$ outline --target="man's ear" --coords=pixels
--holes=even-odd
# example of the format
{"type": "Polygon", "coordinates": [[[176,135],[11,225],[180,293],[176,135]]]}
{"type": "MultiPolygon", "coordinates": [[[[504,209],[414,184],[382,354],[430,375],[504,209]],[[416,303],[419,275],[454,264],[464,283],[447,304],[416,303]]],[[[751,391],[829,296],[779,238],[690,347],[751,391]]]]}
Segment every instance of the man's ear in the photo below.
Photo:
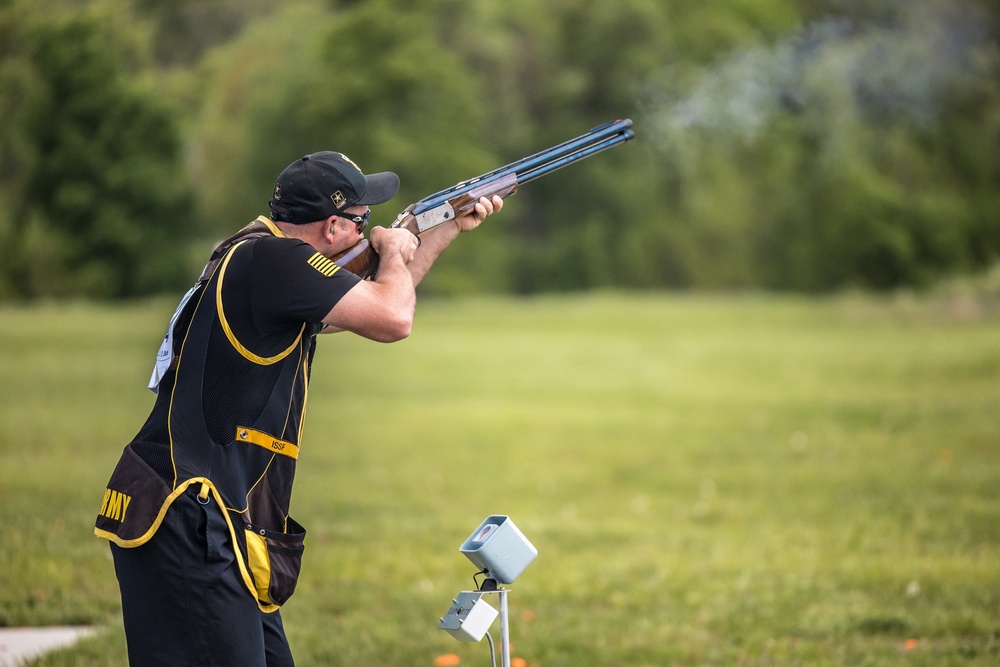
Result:
{"type": "Polygon", "coordinates": [[[337,216],[331,216],[326,219],[322,225],[322,231],[324,240],[328,243],[333,243],[336,232],[335,221],[337,216]]]}

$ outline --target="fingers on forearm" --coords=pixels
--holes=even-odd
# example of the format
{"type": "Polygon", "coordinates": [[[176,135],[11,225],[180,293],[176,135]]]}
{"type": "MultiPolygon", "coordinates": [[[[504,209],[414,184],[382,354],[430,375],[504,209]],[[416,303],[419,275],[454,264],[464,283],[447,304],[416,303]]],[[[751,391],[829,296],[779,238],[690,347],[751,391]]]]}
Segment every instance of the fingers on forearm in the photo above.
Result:
{"type": "Polygon", "coordinates": [[[497,209],[495,202],[499,197],[494,196],[492,200],[485,197],[480,198],[475,207],[475,213],[480,222],[493,213],[497,209]]]}

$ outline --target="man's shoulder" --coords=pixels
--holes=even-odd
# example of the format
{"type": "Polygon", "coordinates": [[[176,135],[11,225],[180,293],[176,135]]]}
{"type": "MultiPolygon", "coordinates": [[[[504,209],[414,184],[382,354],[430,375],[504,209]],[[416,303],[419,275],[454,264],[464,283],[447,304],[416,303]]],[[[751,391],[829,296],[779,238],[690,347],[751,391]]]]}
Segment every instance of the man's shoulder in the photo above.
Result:
{"type": "Polygon", "coordinates": [[[299,239],[288,237],[280,237],[269,234],[249,239],[253,249],[252,255],[256,261],[279,261],[303,257],[307,258],[316,252],[314,248],[306,242],[299,239]]]}
{"type": "Polygon", "coordinates": [[[274,249],[282,249],[293,248],[299,246],[312,247],[303,240],[291,237],[280,236],[276,236],[272,234],[263,234],[260,236],[249,239],[259,247],[264,247],[274,249]]]}

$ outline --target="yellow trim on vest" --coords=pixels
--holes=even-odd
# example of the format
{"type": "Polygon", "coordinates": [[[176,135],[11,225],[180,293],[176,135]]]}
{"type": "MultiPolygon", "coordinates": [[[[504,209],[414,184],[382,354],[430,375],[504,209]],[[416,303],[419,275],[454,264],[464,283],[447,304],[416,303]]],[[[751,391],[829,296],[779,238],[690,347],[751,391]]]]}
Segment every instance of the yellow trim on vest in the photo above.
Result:
{"type": "Polygon", "coordinates": [[[224,311],[222,297],[222,289],[225,273],[229,262],[236,249],[247,241],[240,241],[227,253],[219,269],[216,290],[216,301],[217,313],[225,333],[232,346],[245,358],[260,365],[271,365],[282,360],[290,354],[300,343],[302,336],[306,329],[306,324],[302,325],[299,333],[288,348],[273,357],[262,357],[252,352],[240,343],[231,329],[224,311]]]}
{"type": "MultiPolygon", "coordinates": [[[[188,323],[182,339],[180,353],[176,358],[176,373],[180,376],[180,366],[186,358],[184,354],[184,350],[186,346],[198,311],[201,307],[207,291],[207,286],[201,288],[197,297],[197,302],[194,307],[193,314],[188,323]]],[[[171,395],[168,407],[167,425],[170,449],[171,463],[173,471],[173,483],[175,490],[177,487],[178,478],[177,465],[174,456],[174,448],[173,425],[172,414],[177,387],[177,382],[175,381],[171,389],[171,395]]]]}
{"type": "Polygon", "coordinates": [[[280,230],[276,224],[268,218],[264,216],[258,216],[257,221],[267,226],[271,233],[277,237],[282,238],[286,238],[285,234],[280,230]]]}
{"type": "MultiPolygon", "coordinates": [[[[268,597],[266,602],[259,599],[254,580],[243,557],[241,550],[234,545],[238,544],[235,528],[227,511],[223,510],[225,506],[220,493],[211,481],[203,477],[194,477],[177,486],[164,502],[155,520],[147,532],[137,538],[129,540],[123,540],[115,534],[95,527],[95,535],[108,540],[123,548],[128,548],[140,546],[149,540],[160,526],[165,515],[173,501],[188,489],[192,484],[201,483],[203,493],[207,487],[210,491],[222,513],[229,530],[238,566],[244,583],[257,601],[258,607],[262,612],[271,613],[279,609],[280,605],[273,604],[268,597]]],[[[243,531],[246,536],[252,535],[249,531],[243,531]]]]}
{"type": "Polygon", "coordinates": [[[273,604],[269,596],[271,573],[270,561],[266,541],[266,537],[258,532],[247,530],[245,533],[248,557],[256,586],[256,594],[258,600],[267,604],[273,604]]]}
{"type": "Polygon", "coordinates": [[[105,538],[124,548],[129,548],[139,546],[148,541],[159,527],[169,507],[175,499],[183,493],[192,482],[203,481],[199,478],[189,481],[179,486],[166,498],[150,528],[142,535],[136,538],[126,540],[119,537],[115,534],[101,529],[95,528],[95,535],[105,538]]]}
{"type": "Polygon", "coordinates": [[[263,432],[244,427],[237,427],[236,434],[236,441],[245,442],[259,446],[274,453],[287,456],[293,459],[297,459],[299,451],[299,447],[293,443],[281,440],[274,437],[263,432]]]}
{"type": "Polygon", "coordinates": [[[303,396],[299,419],[299,426],[297,440],[302,443],[303,431],[306,419],[306,409],[308,404],[309,390],[310,355],[307,352],[302,361],[302,370],[303,396]]]}

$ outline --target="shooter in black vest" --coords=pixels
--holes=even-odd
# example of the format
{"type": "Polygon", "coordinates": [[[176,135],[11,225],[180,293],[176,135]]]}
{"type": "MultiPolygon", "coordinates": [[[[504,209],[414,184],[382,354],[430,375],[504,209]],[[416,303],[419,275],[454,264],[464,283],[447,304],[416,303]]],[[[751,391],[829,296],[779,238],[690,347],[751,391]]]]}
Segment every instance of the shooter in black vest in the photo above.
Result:
{"type": "Polygon", "coordinates": [[[129,657],[132,665],[290,666],[293,662],[278,609],[295,590],[306,531],[289,514],[292,483],[299,454],[308,383],[318,332],[349,331],[380,342],[398,341],[410,335],[416,303],[415,288],[443,250],[463,231],[470,231],[503,206],[501,197],[481,198],[472,211],[417,236],[404,229],[372,228],[370,242],[379,257],[378,272],[366,281],[331,260],[362,241],[372,205],[387,201],[398,191],[399,179],[391,171],[366,175],[343,154],[327,151],[304,156],[280,173],[270,202],[271,218],[259,217],[216,248],[197,282],[182,299],[167,329],[149,385],[158,394],[150,416],[121,456],[105,490],[94,533],[110,541],[121,592],[129,657]]]}

